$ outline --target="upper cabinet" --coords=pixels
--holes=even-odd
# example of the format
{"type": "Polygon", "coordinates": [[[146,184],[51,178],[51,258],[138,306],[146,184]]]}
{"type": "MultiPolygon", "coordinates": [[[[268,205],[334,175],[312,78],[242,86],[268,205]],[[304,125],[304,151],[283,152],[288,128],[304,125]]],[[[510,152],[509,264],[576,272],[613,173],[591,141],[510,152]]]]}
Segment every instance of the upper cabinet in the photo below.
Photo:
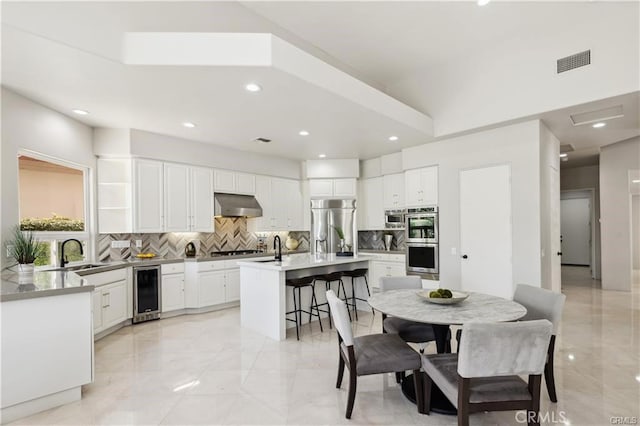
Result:
{"type": "Polygon", "coordinates": [[[163,163],[149,160],[140,160],[136,159],[134,162],[133,175],[134,173],[133,197],[133,214],[134,218],[133,231],[143,233],[155,233],[164,231],[164,214],[163,163]]]}
{"type": "Polygon", "coordinates": [[[143,159],[123,160],[98,159],[99,186],[98,191],[99,233],[124,233],[137,232],[144,233],[173,232],[214,232],[213,213],[213,172],[209,169],[143,159]],[[130,182],[112,182],[116,174],[128,169],[131,177],[130,182]]]}
{"type": "Polygon", "coordinates": [[[214,188],[215,192],[219,192],[240,194],[255,195],[256,191],[256,176],[249,174],[223,170],[215,170],[214,175],[214,188]]]}
{"type": "Polygon", "coordinates": [[[406,207],[416,207],[434,205],[438,205],[438,166],[434,166],[424,168],[405,171],[405,201],[406,207]]]}
{"type": "Polygon", "coordinates": [[[360,226],[359,229],[376,230],[382,230],[385,226],[385,220],[383,202],[383,194],[380,189],[383,184],[383,177],[376,177],[363,180],[363,191],[364,200],[359,200],[360,207],[363,208],[364,214],[360,217],[365,219],[364,226],[360,226]]]}
{"type": "Polygon", "coordinates": [[[385,209],[401,209],[405,207],[405,176],[401,173],[397,173],[395,174],[385,175],[383,178],[383,203],[385,209]]]}
{"type": "Polygon", "coordinates": [[[249,230],[253,232],[268,231],[304,230],[302,195],[300,182],[296,180],[278,178],[274,178],[263,176],[256,176],[256,198],[261,206],[263,211],[262,217],[249,219],[248,224],[249,230]]]}
{"type": "Polygon", "coordinates": [[[309,194],[311,198],[356,198],[357,188],[356,178],[347,178],[345,179],[309,179],[309,194]]]}

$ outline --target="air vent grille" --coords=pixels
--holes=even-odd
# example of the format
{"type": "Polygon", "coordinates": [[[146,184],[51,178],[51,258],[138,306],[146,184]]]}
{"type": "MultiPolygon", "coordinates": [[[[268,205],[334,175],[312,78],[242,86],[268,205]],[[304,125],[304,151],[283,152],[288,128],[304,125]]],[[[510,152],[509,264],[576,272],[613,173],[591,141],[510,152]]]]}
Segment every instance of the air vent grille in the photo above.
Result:
{"type": "Polygon", "coordinates": [[[590,50],[589,50],[572,55],[557,60],[557,74],[564,72],[577,68],[585,66],[590,64],[590,50]]]}

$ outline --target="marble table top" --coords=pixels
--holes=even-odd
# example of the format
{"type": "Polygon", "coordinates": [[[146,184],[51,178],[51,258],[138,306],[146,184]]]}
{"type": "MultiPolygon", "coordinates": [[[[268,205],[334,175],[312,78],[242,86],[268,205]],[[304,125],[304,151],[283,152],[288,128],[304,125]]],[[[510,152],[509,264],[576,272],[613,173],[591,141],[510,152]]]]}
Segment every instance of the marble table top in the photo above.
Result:
{"type": "Polygon", "coordinates": [[[412,289],[394,290],[373,294],[368,300],[369,305],[375,309],[385,314],[413,321],[435,324],[448,325],[460,325],[472,322],[501,322],[512,321],[522,318],[527,312],[525,307],[513,301],[481,293],[471,293],[467,299],[457,304],[449,305],[440,305],[431,303],[424,298],[418,295],[419,290],[412,289]]]}

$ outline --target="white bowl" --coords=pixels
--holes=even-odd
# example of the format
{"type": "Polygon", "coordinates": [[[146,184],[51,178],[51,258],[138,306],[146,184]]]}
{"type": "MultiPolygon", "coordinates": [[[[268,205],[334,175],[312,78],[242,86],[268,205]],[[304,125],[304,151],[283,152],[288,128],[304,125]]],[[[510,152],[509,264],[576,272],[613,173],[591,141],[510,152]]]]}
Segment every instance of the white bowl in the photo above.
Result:
{"type": "Polygon", "coordinates": [[[463,301],[469,297],[469,294],[467,293],[455,291],[451,291],[453,297],[449,298],[435,298],[429,297],[429,293],[434,290],[426,290],[418,292],[418,296],[422,297],[431,303],[445,305],[455,304],[463,301]]]}

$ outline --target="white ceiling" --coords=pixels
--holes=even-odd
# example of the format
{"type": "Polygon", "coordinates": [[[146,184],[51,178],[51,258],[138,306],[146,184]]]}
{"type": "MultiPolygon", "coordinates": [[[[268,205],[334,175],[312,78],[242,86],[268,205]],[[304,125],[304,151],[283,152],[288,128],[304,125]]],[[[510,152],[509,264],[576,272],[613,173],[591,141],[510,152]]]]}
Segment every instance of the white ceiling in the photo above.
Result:
{"type": "Polygon", "coordinates": [[[560,2],[494,3],[482,8],[471,2],[184,2],[78,2],[2,3],[2,84],[65,114],[75,107],[89,110],[92,115],[76,118],[94,126],[136,128],[246,150],[296,159],[316,158],[321,152],[335,158],[371,158],[435,139],[431,136],[290,74],[271,67],[133,66],[122,64],[122,37],[125,32],[269,32],[434,118],[436,139],[522,119],[541,118],[563,143],[571,143],[577,151],[572,158],[592,162],[599,146],[639,135],[638,105],[640,85],[611,85],[625,76],[604,81],[599,90],[585,84],[588,73],[577,70],[566,74],[585,90],[552,90],[558,97],[543,93],[548,84],[534,73],[490,73],[484,77],[491,88],[504,86],[504,93],[495,92],[496,108],[489,114],[470,114],[474,94],[463,85],[471,80],[459,70],[474,71],[469,58],[485,57],[486,61],[512,59],[514,71],[525,58],[519,48],[531,55],[547,52],[551,59],[592,47],[590,36],[599,38],[593,62],[605,51],[637,61],[638,3],[560,2]],[[595,131],[588,126],[573,127],[567,115],[620,104],[625,108],[625,119],[612,120],[606,128],[595,131]],[[253,95],[241,89],[249,80],[260,81],[265,90],[253,95]],[[612,30],[630,39],[628,44],[601,36],[612,30]],[[528,84],[520,97],[509,98],[515,84],[523,88],[522,79],[528,84]],[[260,135],[274,140],[269,145],[251,141],[260,135]],[[183,121],[196,122],[195,130],[181,127],[183,121]],[[386,138],[394,133],[401,139],[391,144],[386,138]],[[306,138],[297,134],[302,128],[312,133],[306,138]]]}

